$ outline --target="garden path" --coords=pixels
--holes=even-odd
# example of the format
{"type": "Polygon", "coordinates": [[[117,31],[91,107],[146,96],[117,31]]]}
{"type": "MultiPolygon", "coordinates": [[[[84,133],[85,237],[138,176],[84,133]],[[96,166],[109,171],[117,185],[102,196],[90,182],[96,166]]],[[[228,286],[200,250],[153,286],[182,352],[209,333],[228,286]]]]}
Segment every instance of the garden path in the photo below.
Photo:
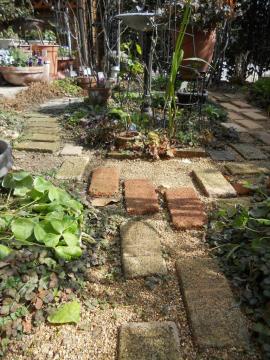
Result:
{"type": "MultiPolygon", "coordinates": [[[[209,152],[210,157],[200,157],[206,154],[190,150],[185,154],[181,151],[176,158],[168,161],[120,160],[110,159],[72,144],[66,144],[57,119],[42,112],[27,113],[23,141],[15,147],[15,167],[38,172],[50,172],[59,181],[72,182],[76,179],[76,185],[87,202],[91,202],[102,212],[107,210],[110,220],[117,215],[120,228],[120,237],[117,231],[111,240],[113,262],[97,268],[90,268],[84,294],[92,304],[89,308],[84,304],[83,319],[77,326],[67,325],[60,328],[43,325],[34,333],[15,343],[6,359],[66,359],[131,360],[162,359],[166,360],[189,359],[259,359],[252,348],[248,333],[248,322],[241,312],[229,284],[213,259],[204,241],[207,214],[217,203],[234,204],[238,202],[248,202],[248,194],[241,184],[243,180],[253,178],[259,174],[270,172],[270,125],[268,117],[242,100],[227,94],[211,94],[212,100],[217,101],[229,111],[231,126],[241,125],[235,129],[240,133],[241,143],[230,146],[226,149],[209,152]],[[94,298],[102,299],[103,304],[93,305],[94,298]],[[114,275],[118,270],[118,278],[114,275]]],[[[50,103],[45,107],[50,110],[50,103]]]]}

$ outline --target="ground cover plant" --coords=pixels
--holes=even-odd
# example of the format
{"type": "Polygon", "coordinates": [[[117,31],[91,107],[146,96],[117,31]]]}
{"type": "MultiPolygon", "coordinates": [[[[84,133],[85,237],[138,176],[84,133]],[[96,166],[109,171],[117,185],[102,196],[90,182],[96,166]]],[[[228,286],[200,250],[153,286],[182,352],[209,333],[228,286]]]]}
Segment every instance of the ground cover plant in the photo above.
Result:
{"type": "Polygon", "coordinates": [[[249,87],[249,99],[258,106],[263,108],[268,111],[269,114],[270,110],[270,77],[264,77],[259,79],[249,87]]]}
{"type": "MultiPolygon", "coordinates": [[[[264,188],[252,186],[251,188],[257,193],[254,198],[255,202],[248,207],[242,206],[237,206],[227,209],[220,209],[213,217],[210,226],[207,239],[212,249],[212,253],[219,258],[223,270],[231,281],[237,292],[240,297],[240,303],[244,308],[247,314],[251,317],[253,324],[252,328],[254,337],[261,346],[267,360],[270,355],[270,311],[269,307],[270,291],[270,249],[269,244],[270,230],[270,202],[269,191],[264,188]]],[[[251,187],[247,182],[246,186],[251,187]]]]}

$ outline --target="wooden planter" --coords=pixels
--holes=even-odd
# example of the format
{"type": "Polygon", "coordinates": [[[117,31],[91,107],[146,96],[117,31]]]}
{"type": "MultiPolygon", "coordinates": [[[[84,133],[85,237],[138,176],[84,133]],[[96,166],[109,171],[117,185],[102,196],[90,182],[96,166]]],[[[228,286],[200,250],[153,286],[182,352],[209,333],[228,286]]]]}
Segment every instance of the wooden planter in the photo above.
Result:
{"type": "Polygon", "coordinates": [[[58,51],[59,45],[47,44],[33,44],[32,47],[33,52],[44,59],[47,58],[50,62],[50,78],[55,79],[57,78],[57,74],[58,70],[57,68],[58,62],[57,64],[58,55],[58,51]]]}
{"type": "Polygon", "coordinates": [[[0,71],[4,79],[9,83],[13,85],[21,86],[21,85],[25,86],[32,82],[44,81],[44,66],[22,67],[4,66],[0,66],[0,71]]]}

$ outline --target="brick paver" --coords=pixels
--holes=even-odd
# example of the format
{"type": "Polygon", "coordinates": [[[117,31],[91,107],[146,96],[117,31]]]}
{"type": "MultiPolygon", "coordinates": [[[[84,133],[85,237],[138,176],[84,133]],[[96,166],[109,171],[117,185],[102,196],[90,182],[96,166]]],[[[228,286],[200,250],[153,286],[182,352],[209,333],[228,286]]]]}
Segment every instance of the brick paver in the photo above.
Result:
{"type": "Polygon", "coordinates": [[[242,156],[247,160],[263,160],[267,159],[267,157],[262,151],[251,144],[244,144],[238,143],[240,144],[230,144],[231,147],[235,150],[242,156]]]}
{"type": "Polygon", "coordinates": [[[227,129],[233,128],[236,132],[241,133],[247,133],[248,131],[247,129],[242,126],[241,126],[238,124],[230,122],[222,122],[224,123],[219,124],[223,127],[227,129]]]}
{"type": "Polygon", "coordinates": [[[266,145],[270,145],[270,133],[264,132],[266,131],[259,131],[261,132],[257,132],[253,134],[255,138],[259,140],[265,144],[266,145]]]}
{"type": "Polygon", "coordinates": [[[227,110],[230,111],[239,112],[239,107],[232,104],[228,102],[222,102],[219,104],[227,110]]]}
{"type": "Polygon", "coordinates": [[[243,115],[251,119],[251,120],[258,121],[267,121],[270,119],[263,114],[263,113],[253,110],[242,110],[241,113],[243,115]]]}
{"type": "Polygon", "coordinates": [[[213,259],[198,257],[193,258],[192,257],[180,259],[177,263],[177,271],[183,296],[195,342],[202,348],[211,347],[222,348],[228,346],[233,346],[238,349],[243,348],[248,348],[249,342],[249,338],[246,321],[236,302],[226,279],[213,259]]]}
{"type": "Polygon", "coordinates": [[[247,102],[240,100],[231,100],[231,103],[236,106],[240,108],[247,109],[251,108],[251,104],[250,106],[247,102]]]}
{"type": "Polygon", "coordinates": [[[222,150],[210,149],[212,150],[208,150],[208,152],[213,161],[235,161],[236,157],[234,153],[228,149],[222,150]]]}
{"type": "Polygon", "coordinates": [[[237,124],[248,129],[249,130],[258,130],[263,129],[263,126],[256,122],[246,118],[244,119],[237,119],[235,120],[237,124]]]}
{"type": "Polygon", "coordinates": [[[204,207],[196,192],[193,188],[189,187],[182,187],[180,188],[170,189],[166,190],[165,194],[168,207],[174,227],[179,230],[193,229],[200,228],[205,224],[207,220],[206,216],[204,212],[204,207]]]}
{"type": "Polygon", "coordinates": [[[173,152],[174,152],[175,157],[180,158],[192,158],[203,157],[207,157],[207,153],[206,153],[205,149],[201,148],[175,148],[173,152]]]}
{"type": "Polygon", "coordinates": [[[193,170],[192,174],[194,178],[205,194],[210,197],[222,197],[220,198],[228,197],[232,197],[236,196],[236,191],[232,186],[225,178],[220,171],[214,168],[207,168],[199,170],[193,170]]]}
{"type": "Polygon", "coordinates": [[[165,261],[162,257],[160,242],[160,235],[149,223],[142,221],[130,221],[125,224],[121,225],[120,229],[123,267],[125,277],[129,279],[148,276],[158,274],[166,274],[167,272],[165,261]]]}
{"type": "Polygon", "coordinates": [[[250,175],[264,173],[269,173],[270,171],[270,169],[267,167],[259,164],[257,165],[253,163],[232,163],[230,164],[226,164],[225,167],[232,175],[250,175]]]}
{"type": "Polygon", "coordinates": [[[155,213],[159,211],[158,196],[155,190],[153,183],[148,180],[144,179],[136,179],[132,180],[126,180],[124,184],[125,194],[125,200],[127,212],[132,215],[139,215],[150,214],[155,213]]]}
{"type": "Polygon", "coordinates": [[[111,197],[119,195],[119,188],[120,174],[119,169],[110,167],[99,167],[92,172],[92,177],[90,186],[89,190],[89,194],[94,197],[111,197]]]}
{"type": "Polygon", "coordinates": [[[174,322],[168,321],[158,322],[131,323],[121,326],[119,337],[119,352],[118,360],[180,360],[183,358],[180,354],[180,344],[178,331],[174,322]]]}

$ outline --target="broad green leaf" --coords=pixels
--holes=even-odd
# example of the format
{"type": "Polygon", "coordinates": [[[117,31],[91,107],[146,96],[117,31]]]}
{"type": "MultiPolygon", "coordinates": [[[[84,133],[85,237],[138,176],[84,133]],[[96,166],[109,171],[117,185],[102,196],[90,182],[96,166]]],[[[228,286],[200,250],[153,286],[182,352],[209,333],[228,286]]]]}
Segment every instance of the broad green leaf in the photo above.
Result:
{"type": "Polygon", "coordinates": [[[25,187],[19,187],[14,189],[14,194],[15,196],[24,197],[30,190],[29,188],[25,187]]]}
{"type": "Polygon", "coordinates": [[[12,250],[8,247],[4,245],[0,244],[0,260],[3,260],[4,259],[12,253],[12,250]]]}
{"type": "Polygon", "coordinates": [[[60,239],[60,235],[55,234],[51,233],[46,233],[45,238],[44,236],[43,242],[47,247],[51,247],[55,248],[58,244],[60,239]]]}
{"type": "Polygon", "coordinates": [[[47,221],[56,220],[62,220],[64,216],[64,212],[54,211],[47,213],[45,217],[45,218],[47,221]]]}
{"type": "Polygon", "coordinates": [[[63,259],[67,261],[80,257],[82,255],[82,251],[80,247],[78,246],[57,246],[55,249],[56,253],[58,257],[63,259]]]}
{"type": "Polygon", "coordinates": [[[19,218],[14,220],[13,220],[11,224],[11,229],[14,236],[17,240],[26,240],[32,235],[35,223],[31,220],[26,218],[19,218]]]}
{"type": "Polygon", "coordinates": [[[39,224],[36,224],[34,228],[34,233],[36,240],[40,242],[44,242],[44,240],[46,236],[47,233],[46,232],[43,227],[39,224]]]}
{"type": "Polygon", "coordinates": [[[53,314],[48,317],[48,321],[51,323],[55,324],[76,323],[80,322],[80,316],[81,306],[79,302],[75,300],[73,301],[60,306],[53,314]]]}
{"type": "Polygon", "coordinates": [[[19,172],[16,172],[12,174],[12,176],[15,181],[19,181],[19,182],[23,180],[28,177],[31,177],[30,173],[23,171],[19,172]]]}
{"type": "Polygon", "coordinates": [[[65,191],[59,188],[52,186],[51,186],[49,190],[49,191],[48,195],[50,200],[53,201],[55,200],[59,202],[63,202],[67,201],[71,199],[70,195],[65,191]]]}
{"type": "Polygon", "coordinates": [[[79,237],[72,233],[68,232],[64,232],[63,235],[65,241],[68,246],[70,247],[78,245],[79,241],[79,237]]]}
{"type": "Polygon", "coordinates": [[[48,190],[49,190],[51,186],[52,188],[52,184],[46,180],[42,177],[36,177],[34,180],[34,188],[39,192],[43,193],[48,190]]]}
{"type": "Polygon", "coordinates": [[[51,220],[50,223],[52,227],[58,234],[62,234],[65,229],[64,223],[62,221],[58,220],[51,220]]]}
{"type": "Polygon", "coordinates": [[[136,44],[136,50],[139,55],[142,55],[142,50],[141,46],[137,43],[136,44]]]}

